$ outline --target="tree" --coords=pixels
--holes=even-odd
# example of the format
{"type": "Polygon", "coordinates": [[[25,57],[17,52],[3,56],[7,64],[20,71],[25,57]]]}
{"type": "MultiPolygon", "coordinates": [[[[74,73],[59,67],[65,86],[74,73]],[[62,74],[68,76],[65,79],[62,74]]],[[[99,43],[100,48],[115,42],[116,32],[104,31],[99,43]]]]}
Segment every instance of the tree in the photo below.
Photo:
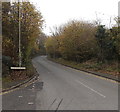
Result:
{"type": "Polygon", "coordinates": [[[105,41],[104,41],[106,37],[106,29],[104,27],[106,26],[103,25],[99,25],[97,29],[97,31],[95,35],[96,37],[99,48],[98,55],[98,61],[104,62],[104,54],[105,52],[104,53],[105,49],[104,51],[105,47],[105,41]]]}
{"type": "Polygon", "coordinates": [[[53,34],[52,37],[48,38],[46,42],[46,47],[48,54],[50,54],[51,57],[61,57],[65,59],[74,61],[79,62],[90,59],[91,57],[96,55],[96,46],[95,33],[96,29],[94,25],[86,22],[76,21],[71,21],[66,24],[62,26],[61,27],[56,29],[57,30],[56,33],[53,34]]]}
{"type": "Polygon", "coordinates": [[[96,44],[94,36],[95,30],[95,29],[94,25],[91,24],[86,22],[80,21],[81,22],[77,21],[72,21],[70,22],[66,25],[64,26],[63,31],[63,38],[61,40],[61,52],[63,57],[69,60],[71,60],[79,62],[86,60],[91,58],[91,56],[95,55],[93,51],[95,51],[95,46],[96,44]]]}
{"type": "Polygon", "coordinates": [[[46,53],[45,44],[45,40],[46,42],[47,36],[43,33],[42,32],[36,40],[35,48],[33,49],[32,50],[32,54],[33,56],[38,55],[45,55],[46,53]]]}
{"type": "Polygon", "coordinates": [[[105,60],[110,60],[115,59],[116,54],[116,50],[115,45],[117,37],[116,39],[115,37],[117,33],[116,29],[115,31],[116,28],[114,27],[111,29],[105,29],[105,26],[104,25],[100,25],[100,27],[99,25],[96,33],[96,37],[98,44],[99,47],[98,60],[102,62],[105,62],[105,60]]]}
{"type": "Polygon", "coordinates": [[[2,22],[3,30],[3,54],[7,56],[10,56],[15,64],[17,65],[18,63],[18,46],[19,24],[19,20],[21,24],[21,32],[20,30],[21,38],[21,42],[22,56],[22,60],[23,64],[27,64],[29,62],[31,53],[34,48],[36,43],[36,39],[38,38],[42,31],[42,26],[43,20],[40,12],[36,10],[36,9],[33,4],[32,4],[29,2],[25,2],[19,3],[15,2],[11,4],[8,2],[3,2],[2,7],[2,12],[3,12],[2,16],[3,24],[2,22]],[[20,19],[19,16],[19,9],[20,11],[20,19]]]}

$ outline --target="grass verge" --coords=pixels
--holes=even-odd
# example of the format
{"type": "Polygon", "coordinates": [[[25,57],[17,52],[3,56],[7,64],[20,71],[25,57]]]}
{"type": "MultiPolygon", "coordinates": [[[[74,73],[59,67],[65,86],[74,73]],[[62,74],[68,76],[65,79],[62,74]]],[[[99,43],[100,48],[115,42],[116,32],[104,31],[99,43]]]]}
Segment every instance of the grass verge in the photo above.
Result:
{"type": "Polygon", "coordinates": [[[107,63],[109,62],[105,63],[97,63],[97,61],[95,60],[89,60],[85,62],[79,63],[71,61],[68,61],[61,58],[57,58],[53,59],[54,58],[47,58],[50,60],[61,64],[69,66],[73,68],[76,68],[81,70],[85,70],[89,71],[102,73],[116,76],[116,77],[120,76],[120,68],[118,68],[118,62],[114,61],[107,63]]]}
{"type": "Polygon", "coordinates": [[[35,75],[36,73],[36,71],[32,64],[33,63],[29,63],[26,68],[26,70],[8,70],[10,71],[6,73],[8,74],[4,74],[2,77],[2,89],[6,89],[16,85],[23,82],[28,79],[35,75]]]}

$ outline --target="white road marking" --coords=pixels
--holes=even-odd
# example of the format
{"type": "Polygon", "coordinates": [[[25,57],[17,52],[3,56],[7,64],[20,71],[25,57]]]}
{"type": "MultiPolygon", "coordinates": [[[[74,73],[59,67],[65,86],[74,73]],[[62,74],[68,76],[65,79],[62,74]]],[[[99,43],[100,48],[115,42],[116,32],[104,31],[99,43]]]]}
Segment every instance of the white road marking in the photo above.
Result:
{"type": "Polygon", "coordinates": [[[76,82],[84,86],[92,91],[105,98],[107,96],[105,96],[99,92],[86,85],[81,82],[78,80],[76,80],[76,82]]]}
{"type": "Polygon", "coordinates": [[[34,103],[33,102],[29,102],[28,105],[33,105],[34,103]]]}

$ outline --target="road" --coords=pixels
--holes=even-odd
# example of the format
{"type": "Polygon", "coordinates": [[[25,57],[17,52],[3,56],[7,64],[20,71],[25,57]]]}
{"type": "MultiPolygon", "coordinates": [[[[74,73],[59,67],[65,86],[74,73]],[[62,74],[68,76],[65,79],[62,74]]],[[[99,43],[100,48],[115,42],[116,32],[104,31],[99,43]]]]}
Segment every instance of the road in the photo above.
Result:
{"type": "Polygon", "coordinates": [[[33,63],[37,70],[40,75],[40,77],[44,83],[44,86],[42,90],[30,90],[30,88],[34,86],[32,85],[31,85],[26,88],[14,91],[14,92],[4,95],[3,96],[3,108],[9,110],[13,109],[27,110],[25,109],[40,110],[118,110],[118,84],[112,81],[104,79],[104,78],[94,76],[94,75],[90,74],[80,71],[66,67],[56,63],[50,61],[44,56],[40,56],[33,59],[33,63]],[[11,104],[12,99],[14,99],[12,103],[11,104]],[[24,104],[20,103],[24,101],[24,104]]]}

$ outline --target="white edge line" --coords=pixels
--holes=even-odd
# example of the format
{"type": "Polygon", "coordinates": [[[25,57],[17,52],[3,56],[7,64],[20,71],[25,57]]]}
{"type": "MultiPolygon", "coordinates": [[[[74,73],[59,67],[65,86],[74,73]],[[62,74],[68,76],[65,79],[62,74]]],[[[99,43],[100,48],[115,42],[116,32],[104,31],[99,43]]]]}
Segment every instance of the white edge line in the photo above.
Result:
{"type": "Polygon", "coordinates": [[[92,91],[105,98],[107,96],[105,96],[99,92],[93,89],[88,86],[77,80],[75,81],[81,84],[92,91]]]}

